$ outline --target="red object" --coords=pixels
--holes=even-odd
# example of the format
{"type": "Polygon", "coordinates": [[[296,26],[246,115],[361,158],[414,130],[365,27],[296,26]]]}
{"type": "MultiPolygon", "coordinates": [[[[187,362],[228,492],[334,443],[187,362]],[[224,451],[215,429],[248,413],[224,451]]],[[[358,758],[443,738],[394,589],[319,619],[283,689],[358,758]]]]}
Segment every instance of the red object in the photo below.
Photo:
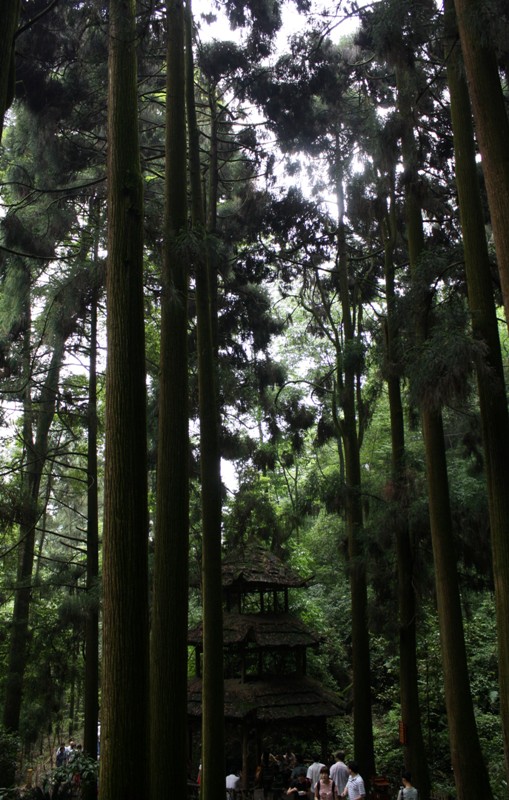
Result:
{"type": "Polygon", "coordinates": [[[400,744],[405,745],[407,744],[407,726],[403,721],[399,721],[399,740],[400,744]]]}

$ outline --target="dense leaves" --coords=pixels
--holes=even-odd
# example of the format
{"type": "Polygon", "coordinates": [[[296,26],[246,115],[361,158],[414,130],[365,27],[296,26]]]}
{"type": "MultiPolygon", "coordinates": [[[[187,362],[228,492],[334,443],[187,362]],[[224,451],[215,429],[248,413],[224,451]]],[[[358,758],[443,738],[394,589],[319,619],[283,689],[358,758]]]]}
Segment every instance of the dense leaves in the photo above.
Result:
{"type": "MultiPolygon", "coordinates": [[[[206,254],[214,277],[213,324],[220,406],[219,447],[234,476],[223,488],[223,550],[259,542],[313,579],[307,593],[291,592],[291,608],[325,639],[319,653],[309,655],[309,672],[342,697],[346,716],[330,723],[331,738],[355,753],[350,582],[355,567],[365,569],[376,768],[396,778],[406,757],[397,739],[400,714],[397,530],[408,523],[416,610],[418,688],[428,761],[435,791],[453,791],[437,616],[425,462],[419,420],[422,411],[443,413],[452,524],[473,700],[481,743],[497,798],[504,794],[489,508],[476,381],[492,379],[485,342],[473,336],[466,281],[443,46],[441,10],[436,3],[386,0],[361,6],[339,3],[322,11],[313,4],[229,0],[196,16],[195,92],[206,225],[178,238],[175,253],[190,265],[188,320],[192,563],[201,557],[198,415],[197,269],[206,254]],[[402,475],[395,475],[388,382],[396,377],[400,383],[405,441],[402,475]],[[424,222],[422,250],[412,270],[405,205],[411,185],[424,222]],[[401,71],[413,75],[408,96],[416,163],[403,162],[402,148],[407,126],[401,102],[401,71]],[[207,28],[216,11],[230,21],[227,40],[208,41],[207,28]],[[281,29],[289,7],[302,15],[302,26],[282,45],[281,29]],[[348,523],[353,495],[361,512],[353,541],[348,523]],[[360,475],[352,493],[350,456],[355,441],[360,475]],[[342,20],[356,14],[356,34],[340,39],[342,20]],[[417,318],[425,335],[415,336],[417,318]]],[[[30,619],[20,731],[26,754],[51,753],[57,740],[82,728],[83,646],[86,619],[99,600],[99,591],[86,592],[86,450],[91,307],[104,282],[106,141],[107,6],[100,1],[53,3],[23,2],[16,51],[15,101],[5,120],[1,152],[0,379],[3,446],[0,503],[0,656],[3,698],[16,592],[30,588],[30,619]],[[34,556],[31,574],[16,572],[26,536],[22,528],[27,477],[35,461],[41,468],[34,506],[34,556]],[[57,388],[51,389],[49,375],[57,345],[62,347],[57,388]]],[[[157,513],[156,482],[161,320],[165,134],[165,30],[161,9],[152,2],[139,4],[139,126],[145,200],[144,271],[151,533],[157,513]]],[[[483,6],[482,41],[493,46],[506,93],[508,68],[506,7],[501,1],[483,6]]],[[[493,290],[500,298],[488,203],[482,194],[493,290]]],[[[103,400],[99,375],[99,486],[103,467],[103,400]]],[[[100,300],[99,342],[104,351],[104,309],[100,300]]]]}

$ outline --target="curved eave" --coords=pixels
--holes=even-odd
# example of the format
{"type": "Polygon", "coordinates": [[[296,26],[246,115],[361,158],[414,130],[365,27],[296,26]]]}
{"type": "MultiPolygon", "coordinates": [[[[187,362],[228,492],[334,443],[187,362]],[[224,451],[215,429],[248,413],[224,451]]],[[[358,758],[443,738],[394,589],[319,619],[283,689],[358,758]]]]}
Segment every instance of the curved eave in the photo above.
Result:
{"type": "MultiPolygon", "coordinates": [[[[224,680],[225,704],[225,719],[240,720],[252,715],[262,721],[292,721],[308,719],[317,719],[341,715],[344,710],[342,701],[336,694],[325,688],[317,681],[307,677],[295,678],[286,676],[279,678],[273,678],[269,681],[244,682],[234,679],[224,680]]],[[[201,679],[195,677],[189,681],[188,692],[188,714],[193,717],[201,717],[201,679]]]]}
{"type": "MultiPolygon", "coordinates": [[[[283,613],[237,614],[229,612],[223,615],[223,641],[225,646],[230,646],[251,643],[261,648],[280,649],[298,647],[317,647],[323,639],[309,630],[306,625],[292,615],[283,613]]],[[[188,644],[200,646],[203,636],[202,623],[188,632],[188,644]]]]}
{"type": "Polygon", "coordinates": [[[234,589],[244,592],[282,590],[286,588],[300,588],[306,586],[310,578],[303,578],[296,573],[276,555],[262,546],[253,544],[228,554],[223,560],[222,569],[222,582],[225,589],[234,589]]]}

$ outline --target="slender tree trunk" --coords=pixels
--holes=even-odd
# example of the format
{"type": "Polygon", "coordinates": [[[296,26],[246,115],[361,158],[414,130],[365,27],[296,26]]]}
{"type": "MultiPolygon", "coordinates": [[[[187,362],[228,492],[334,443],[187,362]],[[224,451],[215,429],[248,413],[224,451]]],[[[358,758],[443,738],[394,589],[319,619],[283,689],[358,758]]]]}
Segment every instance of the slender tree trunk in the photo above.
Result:
{"type": "Polygon", "coordinates": [[[447,715],[449,728],[452,766],[459,800],[473,800],[481,794],[486,798],[492,797],[488,774],[480,746],[474,713],[469,681],[460,597],[456,565],[456,549],[452,535],[446,460],[441,413],[427,410],[422,413],[423,434],[425,442],[430,518],[434,558],[435,576],[447,715]]]}
{"type": "Polygon", "coordinates": [[[509,122],[494,48],[490,41],[490,27],[497,23],[489,18],[490,12],[482,0],[455,0],[458,25],[479,146],[482,157],[482,167],[485,180],[507,324],[509,326],[509,122]]]}
{"type": "Polygon", "coordinates": [[[102,671],[100,800],[144,800],[149,797],[148,517],[147,502],[146,413],[143,278],[143,190],[138,141],[136,33],[134,0],[110,0],[108,122],[108,225],[107,316],[106,427],[103,548],[103,654],[102,671]]]}
{"type": "Polygon", "coordinates": [[[15,595],[7,677],[4,704],[3,724],[7,730],[18,731],[22,698],[22,687],[27,658],[27,649],[29,630],[29,612],[31,600],[31,586],[35,541],[35,528],[37,520],[37,506],[33,499],[33,491],[32,487],[36,488],[38,480],[36,471],[37,461],[35,453],[34,430],[34,411],[32,403],[32,387],[30,379],[31,349],[31,309],[30,274],[28,268],[23,268],[23,315],[24,319],[23,346],[23,370],[25,385],[23,396],[23,430],[24,468],[22,475],[20,538],[20,548],[18,554],[17,583],[19,587],[15,595]]]}
{"type": "Polygon", "coordinates": [[[457,45],[457,34],[453,0],[445,0],[447,69],[455,150],[456,180],[463,234],[467,283],[473,335],[483,346],[482,363],[478,363],[478,387],[486,469],[497,617],[499,683],[506,769],[509,778],[509,493],[507,489],[506,473],[509,450],[509,422],[503,366],[496,313],[477,173],[471,112],[460,49],[457,45]]]}
{"type": "MultiPolygon", "coordinates": [[[[445,695],[450,741],[451,757],[458,800],[469,800],[482,795],[491,799],[489,779],[479,741],[471,695],[466,654],[449,495],[447,467],[441,410],[424,407],[420,409],[426,462],[430,525],[434,560],[438,616],[440,632],[445,695]]],[[[398,104],[405,127],[402,137],[403,160],[406,173],[405,205],[410,266],[414,276],[425,246],[417,171],[418,163],[413,132],[412,81],[407,66],[399,65],[396,70],[398,93],[398,104]]],[[[424,308],[416,321],[415,334],[418,342],[424,342],[427,335],[426,311],[424,308]]]]}
{"type": "Polygon", "coordinates": [[[196,257],[196,291],[200,437],[200,454],[202,505],[202,528],[203,534],[202,557],[203,649],[202,709],[202,800],[222,800],[224,796],[225,763],[224,740],[223,629],[221,554],[221,489],[217,376],[217,356],[214,345],[212,310],[214,305],[206,233],[205,211],[201,189],[199,139],[194,100],[194,70],[192,54],[191,25],[192,21],[190,0],[187,6],[186,75],[190,175],[193,225],[199,236],[204,237],[204,255],[196,257]]]}
{"type": "MultiPolygon", "coordinates": [[[[84,691],[84,728],[83,747],[85,754],[93,758],[97,757],[97,733],[99,710],[99,541],[98,518],[98,475],[97,452],[97,315],[98,289],[95,285],[92,292],[90,330],[89,385],[88,429],[87,456],[87,479],[88,483],[87,496],[87,592],[88,604],[85,625],[85,668],[84,691]]],[[[85,790],[87,800],[92,800],[96,791],[96,785],[86,785],[85,790]]],[[[97,246],[94,260],[97,264],[97,246]]]]}
{"type": "MultiPolygon", "coordinates": [[[[375,773],[375,765],[372,718],[371,679],[367,600],[366,559],[363,542],[363,517],[361,497],[361,471],[355,395],[356,371],[353,359],[343,358],[344,370],[341,378],[342,367],[338,364],[337,375],[338,385],[342,383],[339,401],[342,412],[340,428],[344,452],[346,495],[346,529],[347,533],[351,595],[353,678],[354,736],[354,751],[366,784],[375,773]]],[[[338,215],[337,259],[339,292],[341,303],[345,349],[355,343],[348,275],[348,260],[346,251],[344,221],[344,201],[341,165],[339,161],[339,144],[337,141],[336,192],[338,215]]]]}
{"type": "MultiPolygon", "coordinates": [[[[219,125],[222,111],[218,103],[216,95],[216,88],[214,84],[210,84],[208,88],[208,96],[210,120],[210,140],[208,156],[208,175],[206,217],[206,228],[209,236],[217,234],[217,212],[219,192],[219,172],[218,157],[219,135],[219,125]]],[[[208,275],[211,300],[211,318],[213,346],[216,359],[219,347],[218,316],[219,284],[217,269],[209,269],[208,275]]],[[[220,426],[220,410],[218,402],[218,426],[220,426]]]]}
{"type": "Polygon", "coordinates": [[[414,562],[408,514],[408,494],[404,418],[399,374],[401,361],[398,349],[398,329],[395,318],[394,257],[396,234],[394,180],[391,176],[390,205],[387,222],[387,234],[385,238],[385,276],[387,307],[386,342],[387,377],[390,417],[392,460],[392,478],[398,578],[398,590],[400,681],[401,716],[406,736],[405,747],[405,768],[411,772],[414,785],[418,786],[421,800],[429,800],[431,785],[422,730],[418,683],[416,621],[416,602],[414,580],[414,562]]]}
{"type": "Polygon", "coordinates": [[[0,0],[0,7],[2,23],[0,30],[0,142],[2,137],[4,115],[13,100],[15,75],[14,70],[14,38],[19,18],[20,0],[0,0]]]}
{"type": "Polygon", "coordinates": [[[151,750],[152,798],[159,800],[168,792],[168,763],[161,755],[159,743],[164,743],[174,763],[181,766],[172,776],[172,793],[183,798],[187,792],[187,673],[189,510],[188,363],[187,347],[188,329],[188,255],[178,240],[185,234],[187,226],[187,193],[184,34],[184,11],[181,1],[167,4],[168,47],[167,52],[166,166],[165,212],[165,244],[163,258],[163,290],[161,310],[161,332],[157,492],[151,649],[152,687],[151,750]]]}
{"type": "MultiPolygon", "coordinates": [[[[39,504],[39,494],[42,476],[48,454],[48,437],[55,410],[60,371],[64,355],[66,336],[65,330],[57,329],[52,356],[45,382],[35,409],[31,394],[31,380],[27,376],[24,404],[24,420],[23,425],[25,456],[25,471],[23,477],[20,541],[16,591],[14,605],[3,714],[3,724],[7,730],[17,731],[19,727],[24,677],[28,655],[29,621],[32,592],[32,576],[34,561],[36,525],[40,513],[39,504]],[[35,420],[35,438],[33,429],[35,420]]],[[[29,289],[27,285],[26,305],[25,309],[26,321],[24,352],[26,375],[29,376],[30,364],[30,330],[29,289]]]]}

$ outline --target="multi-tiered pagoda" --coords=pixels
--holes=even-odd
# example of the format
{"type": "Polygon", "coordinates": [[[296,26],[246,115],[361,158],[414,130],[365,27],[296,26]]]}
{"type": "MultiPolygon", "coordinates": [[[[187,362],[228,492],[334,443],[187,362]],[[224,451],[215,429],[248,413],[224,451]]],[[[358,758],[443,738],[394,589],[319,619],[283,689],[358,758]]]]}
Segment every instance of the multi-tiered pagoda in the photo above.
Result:
{"type": "MultiPolygon", "coordinates": [[[[230,554],[223,560],[223,585],[225,606],[223,622],[225,719],[228,727],[237,726],[237,739],[242,742],[243,776],[249,775],[260,758],[264,738],[276,729],[285,734],[288,745],[293,737],[321,741],[323,754],[327,753],[326,718],[342,713],[340,698],[307,675],[307,651],[319,647],[320,639],[297,618],[289,613],[288,589],[304,588],[309,581],[298,576],[274,554],[259,545],[252,545],[230,554]]],[[[202,628],[201,624],[189,632],[188,642],[196,648],[196,677],[190,680],[188,691],[188,711],[192,729],[198,729],[201,716],[201,680],[202,628]]]]}

